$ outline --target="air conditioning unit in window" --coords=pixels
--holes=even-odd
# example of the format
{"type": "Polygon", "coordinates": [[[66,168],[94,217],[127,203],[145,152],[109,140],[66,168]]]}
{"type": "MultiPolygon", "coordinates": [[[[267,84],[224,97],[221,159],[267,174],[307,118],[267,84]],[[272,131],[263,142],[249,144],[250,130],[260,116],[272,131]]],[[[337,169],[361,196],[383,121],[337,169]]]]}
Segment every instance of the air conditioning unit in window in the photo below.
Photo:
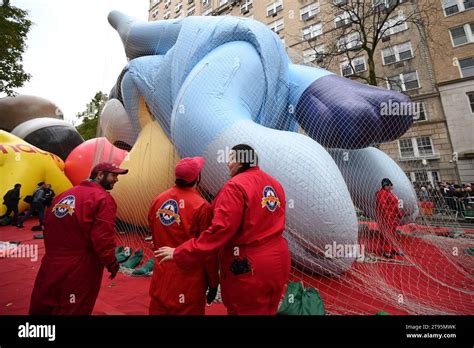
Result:
{"type": "Polygon", "coordinates": [[[245,15],[246,14],[250,12],[247,8],[246,10],[241,10],[241,14],[245,15]]]}
{"type": "Polygon", "coordinates": [[[349,67],[342,70],[344,78],[345,77],[349,76],[353,74],[352,69],[349,67]]]}
{"type": "Polygon", "coordinates": [[[381,41],[383,42],[387,42],[391,40],[390,36],[383,36],[381,41]]]}
{"type": "Polygon", "coordinates": [[[401,62],[400,62],[394,65],[395,68],[400,68],[405,66],[405,62],[403,61],[401,62]]]}
{"type": "Polygon", "coordinates": [[[469,0],[464,2],[464,6],[466,10],[474,7],[474,0],[469,0]]]}

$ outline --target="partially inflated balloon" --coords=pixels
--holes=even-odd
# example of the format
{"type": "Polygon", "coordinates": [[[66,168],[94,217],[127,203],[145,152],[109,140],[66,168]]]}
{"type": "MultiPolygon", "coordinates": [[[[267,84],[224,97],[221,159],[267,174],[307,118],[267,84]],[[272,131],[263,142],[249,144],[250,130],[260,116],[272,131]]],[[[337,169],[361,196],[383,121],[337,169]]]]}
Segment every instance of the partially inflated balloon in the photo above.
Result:
{"type": "MultiPolygon", "coordinates": [[[[12,189],[14,185],[18,183],[22,185],[20,193],[22,197],[29,195],[37,188],[37,183],[41,182],[45,182],[51,185],[56,194],[61,193],[71,187],[71,183],[62,171],[64,167],[64,163],[58,156],[42,150],[30,144],[16,136],[4,131],[0,131],[0,197],[3,197],[8,190],[12,189]]],[[[27,206],[22,199],[19,206],[20,211],[24,210],[27,206]]],[[[6,209],[6,205],[0,205],[0,214],[4,214],[6,209]]]]}
{"type": "Polygon", "coordinates": [[[28,142],[42,149],[57,155],[62,159],[65,160],[72,150],[84,141],[82,137],[72,125],[66,121],[50,118],[37,118],[22,123],[13,129],[11,133],[18,136],[28,142]]]}
{"type": "Polygon", "coordinates": [[[65,164],[65,173],[74,185],[78,185],[83,180],[88,178],[94,165],[101,162],[109,162],[120,165],[127,155],[129,153],[114,146],[105,138],[94,138],[96,139],[91,139],[81,144],[72,151],[67,158],[65,164]]]}
{"type": "Polygon", "coordinates": [[[29,120],[41,117],[46,117],[59,119],[63,119],[63,113],[55,104],[50,101],[40,97],[27,95],[20,95],[13,97],[0,98],[0,129],[10,132],[18,125],[29,120]]]}

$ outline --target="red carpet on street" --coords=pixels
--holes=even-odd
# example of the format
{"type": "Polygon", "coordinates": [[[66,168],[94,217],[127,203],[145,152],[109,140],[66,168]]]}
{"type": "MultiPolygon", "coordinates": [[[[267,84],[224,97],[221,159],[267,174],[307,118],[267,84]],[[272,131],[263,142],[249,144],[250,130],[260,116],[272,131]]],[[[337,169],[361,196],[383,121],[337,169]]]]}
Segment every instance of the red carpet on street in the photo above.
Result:
{"type": "MultiPolygon", "coordinates": [[[[380,262],[370,263],[354,262],[352,270],[338,277],[331,277],[306,274],[294,267],[292,269],[292,280],[303,281],[305,287],[314,287],[319,291],[328,314],[361,314],[372,315],[382,310],[391,314],[418,314],[422,313],[474,314],[473,256],[463,256],[463,262],[458,264],[447,258],[445,252],[441,253],[437,244],[409,235],[411,228],[407,227],[399,242],[407,257],[397,258],[403,262],[380,262]]],[[[0,275],[2,283],[0,289],[0,315],[24,315],[28,313],[30,297],[34,282],[44,251],[44,243],[42,239],[33,239],[34,235],[39,233],[29,229],[38,222],[30,220],[25,223],[24,229],[8,226],[0,228],[0,241],[19,242],[25,245],[37,245],[39,254],[38,261],[34,262],[29,258],[7,257],[0,258],[0,275]]],[[[151,277],[131,277],[119,273],[115,280],[108,280],[108,272],[105,271],[101,290],[93,314],[98,315],[148,315],[149,296],[148,291],[151,277]]],[[[214,303],[206,309],[206,315],[226,315],[226,310],[222,303],[214,303]]],[[[460,250],[465,247],[451,238],[442,237],[447,234],[447,229],[437,229],[438,238],[446,238],[443,247],[450,248],[450,243],[456,242],[460,250]]],[[[359,237],[359,243],[365,245],[370,252],[373,238],[369,233],[359,237]]],[[[369,229],[377,228],[375,224],[368,223],[369,229]]],[[[466,232],[474,234],[472,230],[466,232]]]]}

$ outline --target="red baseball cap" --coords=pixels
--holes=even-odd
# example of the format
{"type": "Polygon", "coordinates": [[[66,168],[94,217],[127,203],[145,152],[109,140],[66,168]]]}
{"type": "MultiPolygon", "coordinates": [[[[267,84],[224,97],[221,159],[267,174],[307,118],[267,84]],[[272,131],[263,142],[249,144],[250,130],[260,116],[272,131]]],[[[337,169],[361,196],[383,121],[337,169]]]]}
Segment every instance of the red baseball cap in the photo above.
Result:
{"type": "Polygon", "coordinates": [[[175,168],[175,175],[176,179],[181,179],[189,183],[190,183],[196,180],[201,170],[205,163],[205,159],[202,157],[193,157],[191,158],[184,158],[180,160],[177,164],[175,168]]]}
{"type": "Polygon", "coordinates": [[[97,173],[100,171],[112,173],[117,174],[126,174],[128,173],[128,169],[119,168],[116,164],[112,163],[104,162],[102,162],[93,167],[92,172],[93,173],[97,173]]]}

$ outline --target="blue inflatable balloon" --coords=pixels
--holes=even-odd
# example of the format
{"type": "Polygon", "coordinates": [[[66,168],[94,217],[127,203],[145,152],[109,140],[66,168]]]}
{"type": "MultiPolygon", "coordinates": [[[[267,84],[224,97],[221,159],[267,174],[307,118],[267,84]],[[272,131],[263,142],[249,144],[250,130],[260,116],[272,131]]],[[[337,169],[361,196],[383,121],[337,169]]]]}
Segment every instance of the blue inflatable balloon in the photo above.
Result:
{"type": "Polygon", "coordinates": [[[358,223],[354,205],[373,217],[375,183],[388,176],[402,189],[396,191],[410,213],[405,222],[411,222],[417,215],[415,194],[405,174],[390,158],[374,148],[367,152],[367,147],[397,139],[409,129],[413,121],[413,115],[385,115],[382,111],[384,104],[410,103],[409,98],[400,93],[358,83],[318,68],[298,65],[291,62],[279,37],[261,22],[239,17],[188,17],[184,19],[144,23],[135,21],[120,12],[109,13],[109,22],[120,34],[129,61],[111,92],[114,103],[120,102],[124,109],[120,113],[120,123],[128,126],[126,139],[117,139],[132,146],[140,133],[139,109],[142,100],[173,144],[181,157],[204,156],[206,160],[201,185],[209,193],[215,195],[229,177],[222,155],[236,144],[246,143],[254,147],[259,155],[261,167],[281,182],[287,194],[287,236],[294,261],[316,272],[338,274],[350,268],[355,257],[329,258],[324,256],[325,246],[334,244],[353,245],[357,243],[358,223]],[[368,181],[364,181],[366,167],[356,164],[360,160],[377,161],[368,181]]]}

